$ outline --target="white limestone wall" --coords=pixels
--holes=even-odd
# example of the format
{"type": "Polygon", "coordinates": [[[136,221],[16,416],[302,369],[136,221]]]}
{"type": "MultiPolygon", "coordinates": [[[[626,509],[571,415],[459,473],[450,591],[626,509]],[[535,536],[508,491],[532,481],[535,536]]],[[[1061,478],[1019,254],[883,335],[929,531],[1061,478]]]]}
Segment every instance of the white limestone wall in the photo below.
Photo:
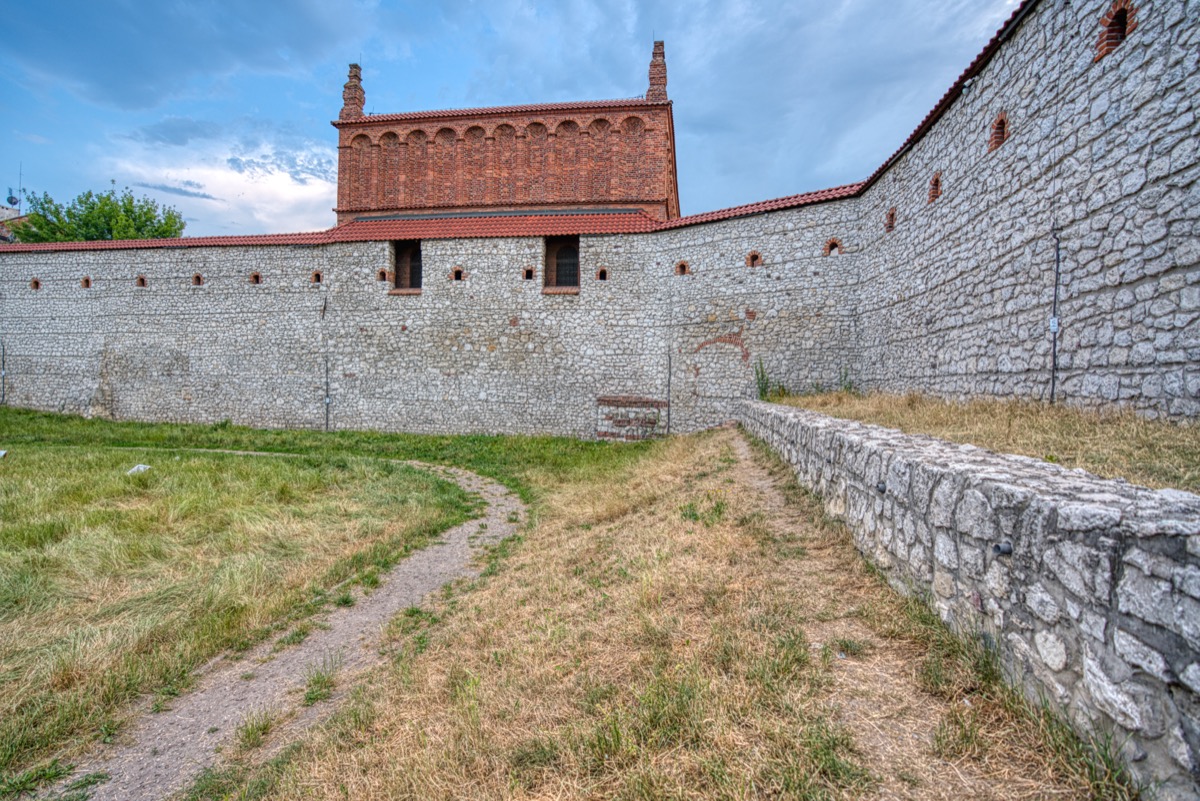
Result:
{"type": "Polygon", "coordinates": [[[1109,0],[1044,0],[933,129],[864,195],[861,208],[865,251],[859,305],[861,348],[858,377],[864,387],[892,391],[920,390],[948,396],[989,395],[1048,398],[1052,339],[1049,331],[1054,285],[1054,226],[1061,228],[1062,256],[1059,398],[1078,405],[1125,404],[1151,415],[1194,417],[1200,412],[1200,127],[1196,106],[1200,91],[1200,2],[1137,2],[1137,28],[1117,50],[1095,63],[1100,19],[1112,4],[1109,0]],[[991,124],[1000,111],[1007,113],[1010,139],[993,153],[987,147],[991,124]],[[944,196],[928,204],[929,179],[941,171],[944,196]],[[896,231],[884,232],[886,211],[897,207],[896,231]]]}
{"type": "Polygon", "coordinates": [[[1011,456],[753,400],[739,405],[739,420],[750,433],[767,443],[794,469],[798,481],[822,497],[829,513],[847,523],[858,549],[902,591],[926,593],[943,620],[967,634],[984,631],[1033,700],[1047,699],[1084,734],[1111,735],[1137,779],[1160,787],[1155,797],[1168,801],[1192,800],[1200,790],[1200,511],[1200,496],[1173,490],[1155,491],[1024,457],[1011,456]]]}

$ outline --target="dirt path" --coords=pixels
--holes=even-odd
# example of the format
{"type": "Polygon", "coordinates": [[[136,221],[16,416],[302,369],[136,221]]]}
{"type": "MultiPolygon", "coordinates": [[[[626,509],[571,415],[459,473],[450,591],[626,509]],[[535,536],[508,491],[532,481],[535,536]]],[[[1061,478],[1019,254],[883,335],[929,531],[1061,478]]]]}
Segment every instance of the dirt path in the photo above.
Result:
{"type": "Polygon", "coordinates": [[[974,760],[945,760],[934,753],[935,732],[949,710],[949,703],[922,691],[916,679],[922,656],[921,649],[904,642],[881,637],[864,623],[860,610],[878,594],[891,592],[854,567],[860,557],[847,542],[831,542],[815,531],[812,519],[784,499],[783,482],[795,481],[791,476],[772,475],[754,455],[743,433],[731,438],[739,460],[737,482],[755,495],[776,534],[794,535],[807,551],[805,558],[789,562],[782,586],[797,601],[805,616],[804,630],[815,652],[827,645],[840,652],[839,643],[849,641],[866,645],[866,654],[850,658],[840,653],[832,665],[833,682],[825,697],[834,717],[852,732],[857,750],[879,782],[865,797],[891,799],[1012,799],[1065,797],[1071,793],[1046,781],[1033,765],[1017,765],[1000,776],[974,760]]]}
{"type": "MultiPolygon", "coordinates": [[[[217,764],[222,750],[234,750],[237,729],[249,715],[268,713],[278,720],[283,736],[271,736],[276,743],[329,716],[358,674],[383,661],[378,652],[379,632],[398,611],[420,604],[426,596],[454,580],[479,574],[473,564],[482,547],[514,534],[524,519],[525,505],[505,486],[466,470],[411,462],[405,463],[446,477],[487,502],[483,516],[446,531],[436,542],[406,558],[382,578],[382,584],[367,594],[357,592],[354,606],[333,608],[314,619],[313,631],[300,643],[275,653],[275,642],[263,643],[236,661],[219,658],[200,671],[192,690],[170,702],[168,711],[143,715],[117,743],[103,747],[78,765],[74,774],[48,797],[64,793],[70,782],[89,774],[106,773],[110,778],[88,790],[93,801],[158,801],[188,786],[203,769],[217,764]],[[335,665],[338,689],[328,701],[304,707],[303,698],[308,672],[335,665]]],[[[257,456],[280,456],[276,454],[243,454],[257,456]]]]}

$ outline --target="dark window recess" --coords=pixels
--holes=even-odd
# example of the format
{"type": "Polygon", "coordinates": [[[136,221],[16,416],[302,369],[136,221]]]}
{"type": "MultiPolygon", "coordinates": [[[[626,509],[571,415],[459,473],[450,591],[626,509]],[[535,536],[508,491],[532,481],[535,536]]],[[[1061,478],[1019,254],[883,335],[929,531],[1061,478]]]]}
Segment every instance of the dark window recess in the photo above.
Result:
{"type": "Polygon", "coordinates": [[[574,236],[546,238],[546,286],[555,287],[579,287],[579,236],[574,236]]]}
{"type": "Polygon", "coordinates": [[[420,289],[422,285],[422,266],[421,243],[417,241],[398,241],[393,243],[393,265],[394,285],[395,289],[420,289]]]}

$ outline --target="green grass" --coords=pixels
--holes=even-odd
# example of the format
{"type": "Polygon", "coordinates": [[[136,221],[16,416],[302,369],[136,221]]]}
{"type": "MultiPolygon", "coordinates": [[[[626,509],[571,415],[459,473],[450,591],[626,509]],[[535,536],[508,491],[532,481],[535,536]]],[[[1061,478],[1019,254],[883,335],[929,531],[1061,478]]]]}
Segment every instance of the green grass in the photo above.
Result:
{"type": "Polygon", "coordinates": [[[238,727],[236,732],[237,742],[240,747],[247,750],[258,748],[264,743],[267,736],[275,725],[275,716],[272,712],[264,710],[250,713],[238,727]]]}
{"type": "Polygon", "coordinates": [[[320,664],[309,665],[305,671],[305,691],[303,699],[304,706],[310,706],[331,697],[334,688],[336,684],[335,676],[340,666],[340,657],[327,654],[322,660],[320,664]]]}
{"type": "Polygon", "coordinates": [[[447,480],[387,460],[417,460],[461,466],[492,477],[531,500],[538,496],[530,471],[553,471],[556,475],[611,474],[643,452],[645,445],[619,446],[545,437],[439,437],[358,432],[262,431],[234,426],[120,423],[0,407],[0,448],[10,452],[0,466],[0,777],[13,776],[92,738],[112,739],[132,698],[151,692],[160,711],[186,686],[192,669],[223,649],[242,652],[264,638],[276,637],[279,648],[302,641],[312,628],[304,618],[328,604],[352,601],[346,582],[377,587],[382,573],[444,529],[473,515],[478,503],[447,480]],[[219,449],[302,454],[300,458],[255,457],[200,451],[219,449]],[[140,462],[152,470],[128,477],[125,471],[140,462]]]}
{"type": "Polygon", "coordinates": [[[651,443],[606,443],[545,436],[441,436],[349,431],[329,432],[306,430],[260,430],[223,423],[203,425],[118,422],[0,407],[0,448],[12,450],[9,459],[19,455],[22,444],[156,448],[192,448],[242,450],[334,456],[362,456],[420,461],[462,467],[492,478],[518,492],[525,502],[537,500],[539,491],[529,475],[532,468],[565,478],[587,475],[612,476],[645,452],[651,443]]]}

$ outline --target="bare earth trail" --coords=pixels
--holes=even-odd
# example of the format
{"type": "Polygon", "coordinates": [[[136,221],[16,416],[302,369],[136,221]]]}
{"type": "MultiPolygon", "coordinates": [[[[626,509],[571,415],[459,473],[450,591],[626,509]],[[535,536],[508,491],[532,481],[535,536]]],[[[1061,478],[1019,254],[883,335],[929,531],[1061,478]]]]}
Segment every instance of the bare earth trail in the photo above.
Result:
{"type": "Polygon", "coordinates": [[[950,704],[919,689],[916,673],[922,657],[920,649],[904,642],[881,637],[863,622],[860,611],[876,597],[892,593],[855,567],[862,557],[847,543],[832,542],[816,530],[811,519],[786,501],[780,484],[794,482],[792,475],[772,475],[753,454],[744,434],[729,437],[738,461],[735,476],[741,490],[756,500],[776,534],[793,534],[808,552],[804,558],[790,561],[778,579],[777,590],[796,600],[807,622],[802,626],[816,654],[823,645],[850,640],[868,644],[868,652],[860,657],[835,659],[831,684],[824,702],[831,715],[851,731],[862,760],[878,781],[865,798],[957,801],[961,799],[1000,801],[1075,797],[1069,788],[1058,787],[1030,765],[1015,765],[999,770],[971,760],[942,759],[934,754],[935,733],[950,704]]]}
{"type": "MultiPolygon", "coordinates": [[[[220,762],[221,750],[234,750],[236,729],[250,714],[267,712],[279,717],[284,737],[271,736],[276,743],[329,716],[358,674],[384,660],[378,653],[381,629],[400,611],[420,604],[426,596],[457,579],[477,576],[476,559],[484,547],[516,533],[525,518],[525,506],[513,492],[497,482],[462,469],[412,462],[403,463],[445,477],[486,502],[483,515],[444,532],[435,542],[409,556],[395,566],[369,594],[357,593],[355,606],[334,608],[314,618],[315,627],[303,642],[276,652],[275,642],[265,642],[235,660],[218,657],[200,671],[191,690],[170,702],[168,711],[142,715],[116,743],[103,747],[76,766],[76,772],[48,797],[53,798],[80,776],[102,772],[111,778],[88,790],[93,801],[159,801],[187,787],[201,771],[220,762]],[[307,672],[336,662],[338,688],[330,702],[302,706],[307,672]]],[[[247,456],[283,457],[287,454],[242,453],[247,456]]]]}

